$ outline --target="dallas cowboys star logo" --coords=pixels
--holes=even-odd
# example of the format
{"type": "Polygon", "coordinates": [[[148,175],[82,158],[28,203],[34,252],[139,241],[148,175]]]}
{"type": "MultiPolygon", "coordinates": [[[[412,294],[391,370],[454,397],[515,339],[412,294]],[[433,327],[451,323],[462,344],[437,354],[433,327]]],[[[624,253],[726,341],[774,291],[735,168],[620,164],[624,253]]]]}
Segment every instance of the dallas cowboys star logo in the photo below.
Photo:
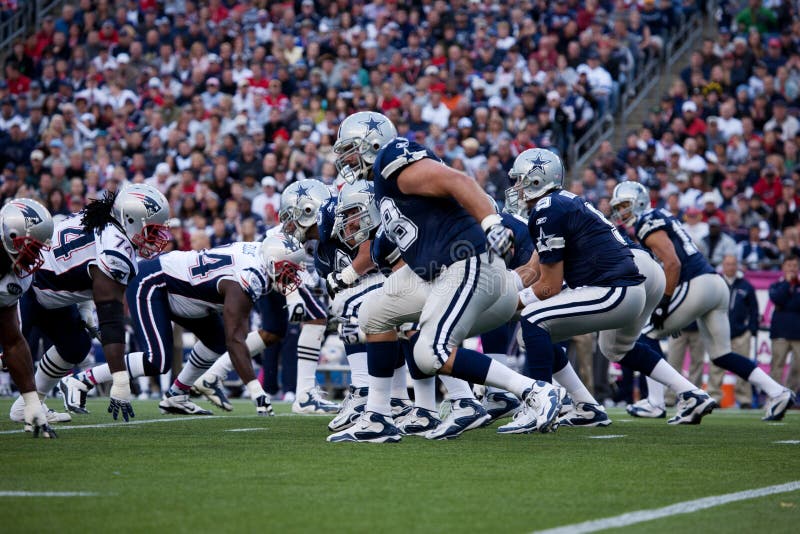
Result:
{"type": "Polygon", "coordinates": [[[381,128],[381,125],[385,123],[385,121],[378,121],[370,114],[368,120],[364,121],[360,121],[360,124],[363,124],[367,126],[367,135],[374,131],[377,131],[379,135],[383,135],[381,128]]]}
{"type": "Polygon", "coordinates": [[[308,189],[303,186],[298,186],[297,190],[297,194],[299,198],[310,196],[308,194],[308,189]]]}
{"type": "Polygon", "coordinates": [[[532,159],[528,160],[532,165],[531,172],[540,172],[541,174],[545,174],[544,165],[545,165],[551,162],[548,160],[543,160],[539,154],[537,154],[536,159],[532,159]]]}
{"type": "Polygon", "coordinates": [[[407,148],[408,147],[404,147],[403,150],[403,154],[400,155],[400,157],[404,157],[405,158],[407,162],[409,162],[413,161],[416,157],[414,153],[410,152],[407,148]]]}

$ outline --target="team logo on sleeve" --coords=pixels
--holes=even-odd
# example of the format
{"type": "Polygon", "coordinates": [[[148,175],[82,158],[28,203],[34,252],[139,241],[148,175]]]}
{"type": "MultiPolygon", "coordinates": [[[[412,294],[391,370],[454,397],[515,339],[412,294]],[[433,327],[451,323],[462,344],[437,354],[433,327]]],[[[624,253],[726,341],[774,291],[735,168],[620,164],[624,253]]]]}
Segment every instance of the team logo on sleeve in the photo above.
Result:
{"type": "Polygon", "coordinates": [[[19,209],[24,217],[26,230],[29,229],[42,222],[42,218],[36,211],[34,208],[21,202],[17,203],[16,202],[12,204],[19,209]]]}
{"type": "Polygon", "coordinates": [[[565,244],[565,241],[563,237],[558,237],[553,234],[544,234],[543,228],[540,228],[540,232],[537,240],[536,247],[539,252],[551,251],[557,249],[564,248],[565,244]]]}
{"type": "Polygon", "coordinates": [[[18,284],[14,283],[10,283],[8,284],[7,285],[7,291],[10,295],[17,296],[22,294],[22,287],[18,284]]]}

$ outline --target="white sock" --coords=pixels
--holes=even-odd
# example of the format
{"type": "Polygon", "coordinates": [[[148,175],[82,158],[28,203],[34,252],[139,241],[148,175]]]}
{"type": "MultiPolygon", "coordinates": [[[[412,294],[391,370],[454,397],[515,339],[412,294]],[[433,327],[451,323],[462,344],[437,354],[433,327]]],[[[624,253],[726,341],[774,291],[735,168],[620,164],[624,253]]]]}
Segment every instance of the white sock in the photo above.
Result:
{"type": "Polygon", "coordinates": [[[490,365],[487,375],[485,385],[492,386],[508,391],[520,398],[522,398],[526,390],[533,387],[533,380],[518,373],[503,365],[498,362],[493,360],[490,365]]]}
{"type": "Polygon", "coordinates": [[[197,342],[194,346],[189,355],[187,362],[183,367],[176,380],[181,384],[189,387],[195,383],[199,377],[207,371],[220,356],[218,353],[212,351],[201,342],[197,342]]]}
{"type": "MultiPolygon", "coordinates": [[[[498,353],[488,353],[486,355],[504,366],[508,366],[508,357],[506,354],[498,353]]],[[[493,386],[487,386],[487,393],[494,393],[504,391],[500,389],[493,386]]]]}
{"type": "Polygon", "coordinates": [[[74,365],[63,359],[54,346],[51,346],[45,353],[39,362],[35,375],[35,383],[37,391],[41,394],[48,395],[50,392],[62,378],[70,373],[74,365]]]}
{"type": "Polygon", "coordinates": [[[108,364],[102,364],[85,371],[80,372],[76,376],[77,379],[83,381],[87,380],[94,384],[103,384],[111,381],[112,379],[111,373],[108,364]]]}
{"type": "Polygon", "coordinates": [[[212,366],[200,377],[209,382],[214,382],[217,378],[224,379],[233,368],[232,362],[228,353],[225,353],[212,364],[212,366]]]}
{"type": "Polygon", "coordinates": [[[438,375],[448,392],[448,398],[452,400],[465,399],[475,399],[472,390],[467,382],[461,379],[446,375],[438,375]]]}
{"type": "Polygon", "coordinates": [[[297,367],[297,384],[296,389],[297,395],[310,390],[314,388],[316,384],[316,372],[320,350],[324,339],[325,329],[325,325],[313,324],[304,324],[301,329],[298,340],[297,352],[298,356],[297,367]]]}
{"type": "Polygon", "coordinates": [[[415,407],[423,408],[427,410],[434,411],[436,410],[436,400],[435,377],[431,377],[423,379],[412,379],[412,383],[414,391],[414,403],[415,407]]]}
{"type": "MultiPolygon", "coordinates": [[[[125,359],[129,374],[134,378],[138,377],[145,376],[144,363],[144,352],[133,352],[126,355],[125,359]]],[[[107,381],[111,380],[109,371],[109,377],[107,381]]]]}
{"type": "Polygon", "coordinates": [[[568,362],[566,366],[557,372],[553,373],[553,377],[566,389],[575,403],[581,402],[591,404],[599,404],[585,386],[575,371],[572,365],[568,362]]]}
{"type": "Polygon", "coordinates": [[[647,398],[653,406],[663,408],[665,404],[663,392],[664,392],[664,387],[659,388],[657,384],[654,389],[650,387],[652,383],[651,379],[657,381],[673,390],[677,394],[697,389],[695,385],[690,382],[664,359],[660,359],[648,378],[648,386],[650,394],[647,398]]]}
{"type": "MultiPolygon", "coordinates": [[[[758,367],[752,371],[748,378],[748,382],[760,389],[770,397],[774,397],[780,395],[785,388],[782,386],[758,367]]],[[[795,358],[800,357],[795,354],[795,358]]]]}
{"type": "Polygon", "coordinates": [[[664,394],[664,385],[661,383],[649,377],[646,377],[646,381],[648,389],[648,400],[652,406],[665,407],[664,394]]]}
{"type": "Polygon", "coordinates": [[[375,377],[368,374],[368,384],[369,390],[367,402],[365,410],[378,413],[389,416],[391,415],[391,405],[390,407],[392,377],[375,377]]]}
{"type": "Polygon", "coordinates": [[[159,376],[159,383],[162,394],[168,391],[172,384],[172,373],[170,369],[166,373],[159,376]]]}
{"type": "Polygon", "coordinates": [[[368,373],[367,354],[366,352],[360,352],[347,355],[347,359],[350,367],[351,377],[351,385],[356,388],[368,387],[370,383],[370,377],[368,373]]]}
{"type": "Polygon", "coordinates": [[[150,377],[144,376],[140,376],[136,378],[138,382],[141,392],[149,394],[150,392],[150,377]]]}
{"type": "Polygon", "coordinates": [[[407,376],[407,366],[404,364],[395,370],[392,378],[391,393],[391,398],[405,399],[409,399],[406,374],[407,376]]]}

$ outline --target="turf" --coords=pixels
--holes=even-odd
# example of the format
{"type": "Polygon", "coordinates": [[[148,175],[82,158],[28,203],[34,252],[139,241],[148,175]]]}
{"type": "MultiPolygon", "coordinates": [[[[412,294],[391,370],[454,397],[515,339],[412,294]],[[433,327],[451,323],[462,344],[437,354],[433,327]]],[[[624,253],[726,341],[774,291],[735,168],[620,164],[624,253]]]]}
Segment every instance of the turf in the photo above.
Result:
{"type": "MultiPolygon", "coordinates": [[[[619,410],[610,410],[615,423],[606,429],[562,429],[551,435],[499,436],[491,428],[476,430],[450,442],[432,442],[410,437],[395,445],[325,443],[327,416],[288,416],[288,405],[277,405],[278,418],[258,418],[249,403],[235,403],[235,412],[218,417],[182,419],[177,416],[160,416],[155,401],[136,402],[136,421],[165,420],[169,422],[82,429],[76,426],[111,423],[103,400],[89,400],[90,416],[76,416],[56,441],[35,440],[23,433],[1,433],[0,491],[65,491],[98,493],[88,497],[3,497],[2,532],[113,530],[117,532],[248,532],[263,528],[268,532],[472,532],[482,530],[522,533],[800,479],[800,445],[773,443],[800,439],[800,413],[791,411],[782,424],[763,424],[758,411],[718,411],[698,426],[670,427],[662,420],[632,420],[619,410]],[[623,435],[612,439],[589,439],[600,435],[623,435]]],[[[625,530],[641,532],[710,531],[745,531],[794,532],[800,519],[800,491],[734,503],[690,514],[641,523],[625,530]]],[[[0,400],[0,432],[20,428],[5,418],[11,401],[0,400]]]]}

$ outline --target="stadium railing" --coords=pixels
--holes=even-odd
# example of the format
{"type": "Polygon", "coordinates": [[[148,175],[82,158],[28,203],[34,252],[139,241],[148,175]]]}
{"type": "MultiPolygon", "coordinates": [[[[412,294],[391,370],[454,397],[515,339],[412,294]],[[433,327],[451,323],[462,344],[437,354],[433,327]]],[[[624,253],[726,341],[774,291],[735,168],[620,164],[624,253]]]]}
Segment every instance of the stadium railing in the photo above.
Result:
{"type": "Polygon", "coordinates": [[[0,22],[0,59],[4,59],[11,50],[14,42],[20,38],[24,38],[38,30],[44,17],[51,14],[65,3],[65,0],[37,0],[21,2],[5,21],[0,22]]]}

